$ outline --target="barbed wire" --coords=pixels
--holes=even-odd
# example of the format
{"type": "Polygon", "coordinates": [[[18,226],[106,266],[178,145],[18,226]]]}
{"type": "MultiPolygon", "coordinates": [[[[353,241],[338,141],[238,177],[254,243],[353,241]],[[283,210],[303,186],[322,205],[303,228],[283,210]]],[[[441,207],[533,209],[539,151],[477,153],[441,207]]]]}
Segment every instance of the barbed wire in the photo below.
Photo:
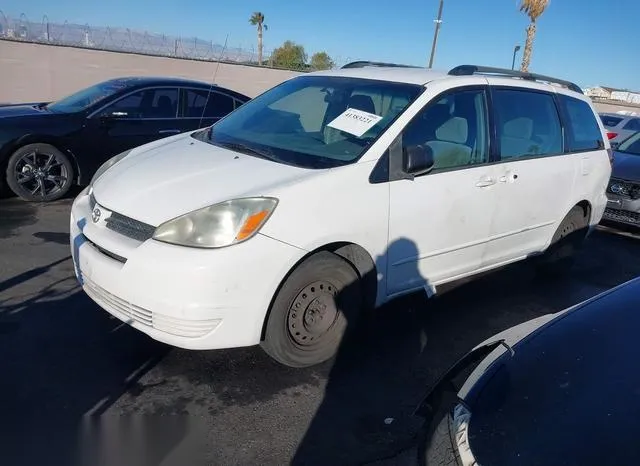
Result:
{"type": "MultiPolygon", "coordinates": [[[[257,46],[230,46],[226,48],[212,40],[206,40],[195,37],[172,36],[127,28],[107,26],[94,26],[71,23],[65,20],[63,23],[51,22],[45,13],[39,22],[29,20],[23,12],[16,20],[0,11],[0,40],[7,40],[68,46],[92,49],[206,61],[219,61],[242,64],[258,65],[257,46]]],[[[359,58],[353,57],[332,57],[335,68],[359,58]]],[[[272,50],[263,50],[263,66],[273,67],[272,50]]],[[[297,72],[302,69],[293,67],[297,72]]]]}

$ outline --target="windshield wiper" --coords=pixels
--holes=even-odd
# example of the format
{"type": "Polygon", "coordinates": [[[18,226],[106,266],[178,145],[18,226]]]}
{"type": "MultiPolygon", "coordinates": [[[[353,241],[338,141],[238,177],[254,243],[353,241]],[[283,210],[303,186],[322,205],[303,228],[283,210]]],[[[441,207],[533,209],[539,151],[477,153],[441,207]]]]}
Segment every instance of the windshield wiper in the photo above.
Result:
{"type": "Polygon", "coordinates": [[[216,143],[226,148],[247,154],[251,155],[255,155],[262,158],[269,160],[276,160],[272,151],[266,150],[257,149],[248,145],[241,143],[224,142],[216,141],[216,143]]]}

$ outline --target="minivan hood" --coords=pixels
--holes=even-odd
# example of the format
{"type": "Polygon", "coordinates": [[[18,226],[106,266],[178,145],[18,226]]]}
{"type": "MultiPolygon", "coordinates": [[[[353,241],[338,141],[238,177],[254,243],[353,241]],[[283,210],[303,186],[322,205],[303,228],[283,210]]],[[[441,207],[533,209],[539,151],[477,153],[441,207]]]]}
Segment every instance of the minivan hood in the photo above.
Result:
{"type": "Polygon", "coordinates": [[[188,134],[175,138],[169,138],[165,144],[155,145],[150,150],[136,150],[105,172],[94,184],[93,191],[96,201],[108,209],[154,226],[191,211],[233,198],[271,194],[276,187],[298,181],[312,174],[313,170],[303,169],[224,149],[195,139],[188,134]]]}
{"type": "Polygon", "coordinates": [[[616,151],[614,154],[614,160],[612,173],[612,177],[627,180],[640,182],[640,155],[622,153],[616,151]]]}

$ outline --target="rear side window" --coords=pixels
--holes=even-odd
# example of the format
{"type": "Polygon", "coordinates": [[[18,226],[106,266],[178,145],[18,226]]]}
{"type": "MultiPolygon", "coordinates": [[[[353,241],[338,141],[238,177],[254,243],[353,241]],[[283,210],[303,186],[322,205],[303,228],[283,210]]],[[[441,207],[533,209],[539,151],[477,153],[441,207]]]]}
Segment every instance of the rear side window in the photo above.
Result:
{"type": "Polygon", "coordinates": [[[229,96],[215,91],[211,91],[191,89],[184,89],[183,106],[182,116],[188,118],[221,118],[235,109],[235,100],[229,96]]]}
{"type": "Polygon", "coordinates": [[[622,120],[622,119],[623,118],[606,115],[600,115],[601,120],[604,126],[610,127],[614,127],[619,124],[622,120]]]}
{"type": "Polygon", "coordinates": [[[636,131],[640,131],[640,119],[630,119],[626,124],[623,128],[623,129],[627,130],[636,131]]]}
{"type": "Polygon", "coordinates": [[[553,96],[545,93],[520,90],[495,89],[493,93],[495,115],[499,145],[500,159],[507,160],[516,158],[557,155],[563,152],[563,138],[560,120],[553,96]]]}
{"type": "Polygon", "coordinates": [[[567,151],[572,152],[594,150],[604,147],[603,136],[594,114],[589,104],[581,100],[560,94],[558,96],[567,118],[567,151]]]}

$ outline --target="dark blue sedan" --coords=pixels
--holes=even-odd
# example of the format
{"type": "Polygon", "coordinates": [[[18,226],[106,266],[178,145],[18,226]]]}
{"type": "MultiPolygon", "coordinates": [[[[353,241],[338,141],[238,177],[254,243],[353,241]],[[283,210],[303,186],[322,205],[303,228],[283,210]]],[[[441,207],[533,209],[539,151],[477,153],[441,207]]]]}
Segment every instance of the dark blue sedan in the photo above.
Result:
{"type": "Polygon", "coordinates": [[[197,81],[175,78],[127,77],[101,82],[58,101],[0,106],[0,175],[0,189],[4,181],[17,196],[29,201],[51,201],[62,197],[73,184],[87,184],[99,166],[111,157],[131,148],[174,134],[209,126],[249,100],[249,97],[229,89],[197,81]]]}

